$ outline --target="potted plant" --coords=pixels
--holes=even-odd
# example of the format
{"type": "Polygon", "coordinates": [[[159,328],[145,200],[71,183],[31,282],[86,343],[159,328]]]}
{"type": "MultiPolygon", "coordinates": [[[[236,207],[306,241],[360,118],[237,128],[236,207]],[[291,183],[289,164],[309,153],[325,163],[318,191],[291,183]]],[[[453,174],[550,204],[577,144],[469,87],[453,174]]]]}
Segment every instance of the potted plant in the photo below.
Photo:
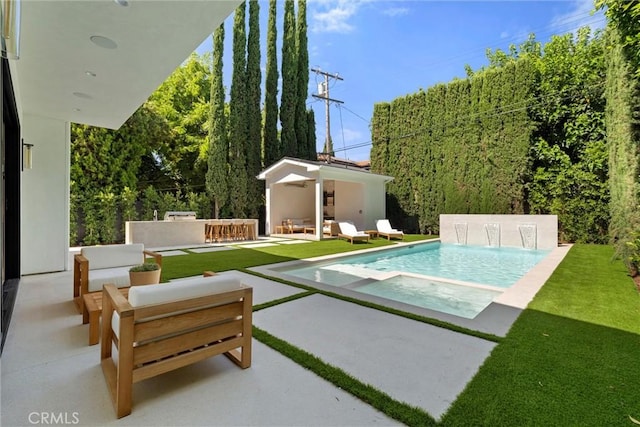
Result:
{"type": "Polygon", "coordinates": [[[160,282],[161,269],[159,265],[155,263],[144,263],[131,267],[129,271],[130,281],[130,286],[152,284],[156,284],[160,282]]]}

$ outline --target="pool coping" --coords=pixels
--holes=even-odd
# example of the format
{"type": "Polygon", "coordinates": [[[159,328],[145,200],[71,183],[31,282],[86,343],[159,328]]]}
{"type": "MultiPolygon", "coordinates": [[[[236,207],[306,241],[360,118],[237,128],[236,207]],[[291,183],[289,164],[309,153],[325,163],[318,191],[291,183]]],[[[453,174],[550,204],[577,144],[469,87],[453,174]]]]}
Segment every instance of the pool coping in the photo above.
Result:
{"type": "Polygon", "coordinates": [[[562,244],[555,248],[542,260],[512,286],[508,288],[473,319],[469,319],[458,316],[358,292],[345,288],[325,284],[285,274],[278,270],[287,268],[364,254],[368,254],[386,249],[419,244],[437,243],[441,239],[430,239],[425,241],[396,243],[396,245],[317,257],[254,267],[248,269],[264,275],[290,281],[323,291],[388,307],[405,312],[439,320],[470,329],[505,337],[513,323],[541,288],[567,254],[572,245],[568,244],[562,244]]]}

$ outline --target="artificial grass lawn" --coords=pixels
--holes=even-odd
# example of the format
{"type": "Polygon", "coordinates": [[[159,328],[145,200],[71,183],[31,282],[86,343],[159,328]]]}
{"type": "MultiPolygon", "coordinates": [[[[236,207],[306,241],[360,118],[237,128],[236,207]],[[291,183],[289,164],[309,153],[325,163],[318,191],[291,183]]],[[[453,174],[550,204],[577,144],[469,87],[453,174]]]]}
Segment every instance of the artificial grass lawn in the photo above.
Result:
{"type": "Polygon", "coordinates": [[[511,426],[529,425],[542,426],[599,426],[634,425],[629,417],[640,418],[640,296],[620,261],[612,262],[613,249],[607,246],[587,245],[575,245],[528,307],[517,320],[503,341],[497,346],[476,375],[443,418],[443,425],[452,426],[464,425],[511,426]]]}
{"type": "MultiPolygon", "coordinates": [[[[199,275],[208,270],[217,272],[230,270],[243,269],[251,267],[339,253],[392,245],[397,242],[379,238],[372,239],[367,243],[363,242],[352,244],[344,240],[336,239],[289,245],[279,245],[256,248],[244,248],[240,245],[236,246],[238,249],[200,253],[194,253],[163,258],[162,273],[162,281],[191,276],[199,275]]],[[[437,236],[413,235],[405,235],[404,242],[410,242],[424,240],[437,236]]]]}

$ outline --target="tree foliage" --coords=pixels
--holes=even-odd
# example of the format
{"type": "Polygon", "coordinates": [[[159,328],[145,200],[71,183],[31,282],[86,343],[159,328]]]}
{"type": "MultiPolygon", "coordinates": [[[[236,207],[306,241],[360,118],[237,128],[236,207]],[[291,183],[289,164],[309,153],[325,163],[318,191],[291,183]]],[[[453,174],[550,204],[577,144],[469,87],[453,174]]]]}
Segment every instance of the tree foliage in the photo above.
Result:
{"type": "Polygon", "coordinates": [[[636,271],[640,268],[640,235],[638,231],[640,227],[640,83],[633,76],[632,66],[623,53],[618,30],[614,28],[609,33],[607,64],[606,93],[607,102],[606,115],[606,132],[609,151],[609,182],[611,218],[610,235],[619,255],[636,271]]]}
{"type": "Polygon", "coordinates": [[[596,0],[595,4],[598,9],[606,9],[605,13],[610,22],[611,26],[618,32],[618,38],[617,43],[622,47],[631,67],[637,78],[640,78],[640,2],[636,0],[596,0]]]}
{"type": "Polygon", "coordinates": [[[604,139],[604,45],[601,35],[592,36],[586,28],[575,35],[556,36],[543,47],[532,36],[518,48],[512,46],[509,52],[488,51],[489,66],[477,71],[467,68],[468,78],[443,84],[375,106],[372,123],[371,169],[396,177],[388,186],[390,217],[406,227],[434,233],[438,231],[439,213],[549,213],[558,215],[563,240],[600,242],[606,239],[608,222],[607,149],[604,139]]]}
{"type": "Polygon", "coordinates": [[[203,191],[207,166],[208,131],[207,126],[210,110],[209,102],[211,90],[210,85],[210,70],[205,56],[201,57],[194,52],[185,63],[174,71],[171,75],[151,96],[150,100],[156,110],[168,123],[172,130],[172,136],[161,143],[157,154],[161,157],[163,166],[175,184],[184,191],[190,188],[194,188],[203,191]]]}
{"type": "Polygon", "coordinates": [[[303,159],[316,160],[315,146],[312,153],[309,144],[309,134],[306,101],[307,103],[309,78],[309,63],[307,41],[306,0],[298,0],[298,11],[296,23],[297,81],[295,115],[295,131],[298,156],[303,159]]]}
{"type": "Polygon", "coordinates": [[[262,181],[255,178],[260,172],[262,167],[261,154],[262,132],[261,91],[261,83],[262,75],[260,65],[260,54],[259,5],[257,0],[250,0],[249,5],[249,31],[247,49],[247,67],[246,71],[247,81],[246,99],[247,103],[247,140],[246,151],[247,155],[248,193],[248,205],[246,211],[246,215],[251,218],[256,218],[260,207],[263,203],[264,186],[262,181]]]}
{"type": "Polygon", "coordinates": [[[246,55],[246,48],[247,44],[245,16],[246,2],[243,2],[235,11],[233,31],[233,70],[230,100],[229,143],[230,148],[229,159],[230,171],[233,171],[233,179],[229,179],[229,191],[232,196],[230,202],[231,214],[236,217],[243,217],[248,206],[247,192],[248,188],[247,159],[246,153],[248,134],[247,116],[246,67],[247,62],[246,55]]]}
{"type": "Polygon", "coordinates": [[[283,39],[282,44],[282,64],[281,68],[282,76],[282,92],[280,104],[281,137],[282,155],[296,157],[298,154],[296,135],[296,109],[298,101],[297,94],[298,87],[297,80],[298,74],[296,41],[297,37],[296,32],[296,18],[293,0],[285,0],[284,9],[283,39]]]}
{"type": "Polygon", "coordinates": [[[227,202],[229,197],[227,180],[229,171],[228,161],[229,147],[227,131],[227,120],[225,112],[225,92],[223,84],[224,24],[223,22],[215,31],[213,37],[213,59],[210,114],[209,119],[209,133],[208,166],[206,176],[206,189],[213,201],[213,218],[219,218],[220,210],[227,202]]]}
{"type": "Polygon", "coordinates": [[[263,148],[264,165],[269,166],[279,160],[281,156],[277,125],[278,117],[278,102],[277,98],[279,73],[278,73],[276,44],[277,40],[277,29],[276,22],[277,0],[269,0],[269,11],[267,37],[267,52],[266,75],[265,90],[264,113],[263,148]]]}

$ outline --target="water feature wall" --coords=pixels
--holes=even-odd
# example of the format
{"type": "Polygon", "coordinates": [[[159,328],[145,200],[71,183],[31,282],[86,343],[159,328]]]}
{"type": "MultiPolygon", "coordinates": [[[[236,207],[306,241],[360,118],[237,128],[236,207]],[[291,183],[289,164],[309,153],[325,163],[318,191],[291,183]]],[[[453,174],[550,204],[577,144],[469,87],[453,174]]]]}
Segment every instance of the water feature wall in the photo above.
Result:
{"type": "Polygon", "coordinates": [[[440,218],[440,238],[443,243],[448,243],[498,247],[513,247],[531,249],[551,249],[558,246],[557,215],[526,215],[442,214],[440,218]]]}

